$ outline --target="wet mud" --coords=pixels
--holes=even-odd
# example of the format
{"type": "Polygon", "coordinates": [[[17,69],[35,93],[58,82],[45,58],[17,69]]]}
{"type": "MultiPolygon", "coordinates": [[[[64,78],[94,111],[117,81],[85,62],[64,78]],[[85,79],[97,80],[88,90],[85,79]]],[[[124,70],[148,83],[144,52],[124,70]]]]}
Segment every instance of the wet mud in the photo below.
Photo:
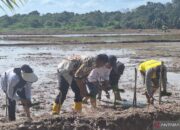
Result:
{"type": "MultiPolygon", "coordinates": [[[[135,43],[137,44],[130,43],[108,44],[87,44],[49,45],[51,44],[43,45],[33,43],[34,46],[18,45],[19,46],[14,45],[12,46],[4,45],[0,47],[0,73],[12,67],[18,67],[24,64],[28,64],[32,66],[39,77],[39,81],[33,85],[32,92],[32,102],[40,102],[40,104],[31,108],[33,121],[31,122],[26,121],[23,111],[22,106],[18,104],[17,111],[17,122],[7,123],[5,116],[5,94],[0,90],[0,130],[57,130],[61,129],[68,130],[92,130],[96,129],[119,130],[143,130],[152,129],[152,122],[155,120],[179,120],[180,106],[180,52],[180,43],[178,42],[171,43],[167,42],[160,43],[152,42],[147,43],[135,43]],[[103,101],[98,101],[98,110],[91,110],[89,105],[84,105],[82,114],[76,114],[72,112],[73,97],[74,95],[70,89],[63,105],[61,115],[57,116],[51,116],[51,107],[54,99],[58,93],[56,73],[58,63],[65,57],[74,54],[89,55],[94,56],[100,53],[113,54],[117,56],[119,61],[123,62],[126,66],[125,71],[119,83],[119,88],[123,88],[125,92],[121,94],[123,101],[119,102],[116,109],[113,108],[113,93],[111,92],[111,99],[106,99],[105,94],[103,94],[103,101]],[[137,102],[138,108],[132,108],[134,81],[134,68],[138,66],[138,64],[147,59],[155,59],[164,61],[168,68],[168,91],[172,92],[172,96],[162,98],[162,105],[159,106],[158,101],[158,91],[155,95],[155,106],[147,106],[145,96],[141,94],[144,92],[145,88],[142,83],[141,77],[138,73],[137,96],[137,102]]],[[[9,44],[7,40],[5,44],[9,44]]]]}
{"type": "Polygon", "coordinates": [[[51,116],[45,117],[47,116],[37,118],[33,121],[32,122],[24,121],[14,122],[10,124],[6,123],[7,124],[0,124],[0,126],[1,130],[55,130],[107,130],[152,130],[154,126],[152,122],[161,120],[166,121],[176,121],[180,119],[180,115],[179,110],[173,108],[175,104],[167,104],[155,108],[155,107],[152,106],[144,108],[131,108],[124,110],[112,110],[105,108],[103,108],[103,113],[100,109],[95,111],[99,113],[95,116],[91,110],[91,114],[84,113],[80,114],[75,114],[71,113],[61,114],[61,116],[51,116]]]}

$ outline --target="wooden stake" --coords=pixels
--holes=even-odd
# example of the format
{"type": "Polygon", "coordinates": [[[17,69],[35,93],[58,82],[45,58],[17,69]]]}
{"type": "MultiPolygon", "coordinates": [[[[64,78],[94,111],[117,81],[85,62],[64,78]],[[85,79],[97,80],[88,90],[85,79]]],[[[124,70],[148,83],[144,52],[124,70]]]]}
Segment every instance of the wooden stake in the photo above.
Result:
{"type": "Polygon", "coordinates": [[[162,73],[164,62],[161,62],[160,70],[159,83],[159,104],[161,104],[161,99],[162,95],[161,97],[162,84],[162,73]]]}
{"type": "Polygon", "coordinates": [[[137,69],[135,67],[135,81],[134,92],[133,103],[133,107],[136,107],[137,105],[137,99],[136,95],[137,81],[137,69]]]}
{"type": "Polygon", "coordinates": [[[6,113],[6,115],[5,116],[7,120],[8,118],[8,105],[9,107],[8,102],[8,97],[6,93],[6,111],[5,109],[6,113]]]}
{"type": "Polygon", "coordinates": [[[6,93],[5,91],[6,98],[6,102],[5,115],[6,119],[8,120],[9,115],[8,110],[9,104],[7,92],[7,83],[8,85],[7,80],[7,75],[5,71],[5,79],[6,87],[5,85],[6,89],[6,93]]]}
{"type": "Polygon", "coordinates": [[[61,106],[62,94],[61,90],[59,93],[59,109],[61,106]]]}
{"type": "MultiPolygon", "coordinates": [[[[61,106],[62,94],[61,90],[60,92],[59,90],[59,109],[61,106]]],[[[58,81],[58,87],[62,87],[60,85],[60,82],[61,78],[60,80],[59,70],[57,70],[57,73],[58,77],[57,75],[58,81]]]]}

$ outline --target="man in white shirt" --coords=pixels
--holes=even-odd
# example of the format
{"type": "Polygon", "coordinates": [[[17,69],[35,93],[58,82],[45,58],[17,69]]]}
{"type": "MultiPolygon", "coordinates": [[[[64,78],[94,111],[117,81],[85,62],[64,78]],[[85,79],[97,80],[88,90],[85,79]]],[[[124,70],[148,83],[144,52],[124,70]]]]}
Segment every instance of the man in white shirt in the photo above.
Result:
{"type": "Polygon", "coordinates": [[[31,96],[31,85],[32,83],[37,81],[38,79],[36,75],[34,73],[31,67],[27,65],[23,65],[21,68],[17,68],[11,69],[5,72],[1,75],[0,82],[1,87],[5,93],[8,99],[8,115],[9,121],[15,121],[16,119],[15,113],[16,105],[16,101],[21,101],[28,118],[30,119],[30,114],[31,96]]]}

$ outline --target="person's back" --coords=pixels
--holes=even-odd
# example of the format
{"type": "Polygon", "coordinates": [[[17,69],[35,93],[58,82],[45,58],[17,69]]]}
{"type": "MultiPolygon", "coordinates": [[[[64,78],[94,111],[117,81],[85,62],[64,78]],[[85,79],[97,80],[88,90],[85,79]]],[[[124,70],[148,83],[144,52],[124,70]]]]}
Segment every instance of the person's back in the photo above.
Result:
{"type": "Polygon", "coordinates": [[[95,68],[92,70],[88,77],[88,81],[91,82],[96,82],[109,81],[109,76],[111,69],[109,69],[104,66],[103,67],[95,68]]]}
{"type": "Polygon", "coordinates": [[[82,59],[82,63],[80,67],[78,69],[75,74],[75,77],[81,79],[87,78],[87,77],[91,71],[91,70],[95,68],[95,57],[86,57],[82,59]]]}

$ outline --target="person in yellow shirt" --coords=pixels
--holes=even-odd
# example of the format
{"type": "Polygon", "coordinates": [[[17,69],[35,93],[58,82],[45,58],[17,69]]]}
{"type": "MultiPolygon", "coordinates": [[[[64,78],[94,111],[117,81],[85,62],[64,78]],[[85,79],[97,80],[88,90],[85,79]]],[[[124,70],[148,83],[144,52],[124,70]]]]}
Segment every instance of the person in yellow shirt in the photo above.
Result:
{"type": "MultiPolygon", "coordinates": [[[[146,86],[146,90],[145,94],[147,99],[147,101],[149,104],[153,104],[154,98],[153,100],[153,96],[155,92],[159,87],[159,81],[160,77],[161,67],[162,62],[155,60],[147,60],[149,61],[142,62],[139,66],[139,68],[138,68],[140,72],[143,77],[145,86],[146,86]]],[[[167,69],[165,65],[162,65],[162,81],[163,91],[161,93],[162,96],[170,96],[171,94],[172,93],[168,93],[166,87],[167,89],[167,69]]]]}

